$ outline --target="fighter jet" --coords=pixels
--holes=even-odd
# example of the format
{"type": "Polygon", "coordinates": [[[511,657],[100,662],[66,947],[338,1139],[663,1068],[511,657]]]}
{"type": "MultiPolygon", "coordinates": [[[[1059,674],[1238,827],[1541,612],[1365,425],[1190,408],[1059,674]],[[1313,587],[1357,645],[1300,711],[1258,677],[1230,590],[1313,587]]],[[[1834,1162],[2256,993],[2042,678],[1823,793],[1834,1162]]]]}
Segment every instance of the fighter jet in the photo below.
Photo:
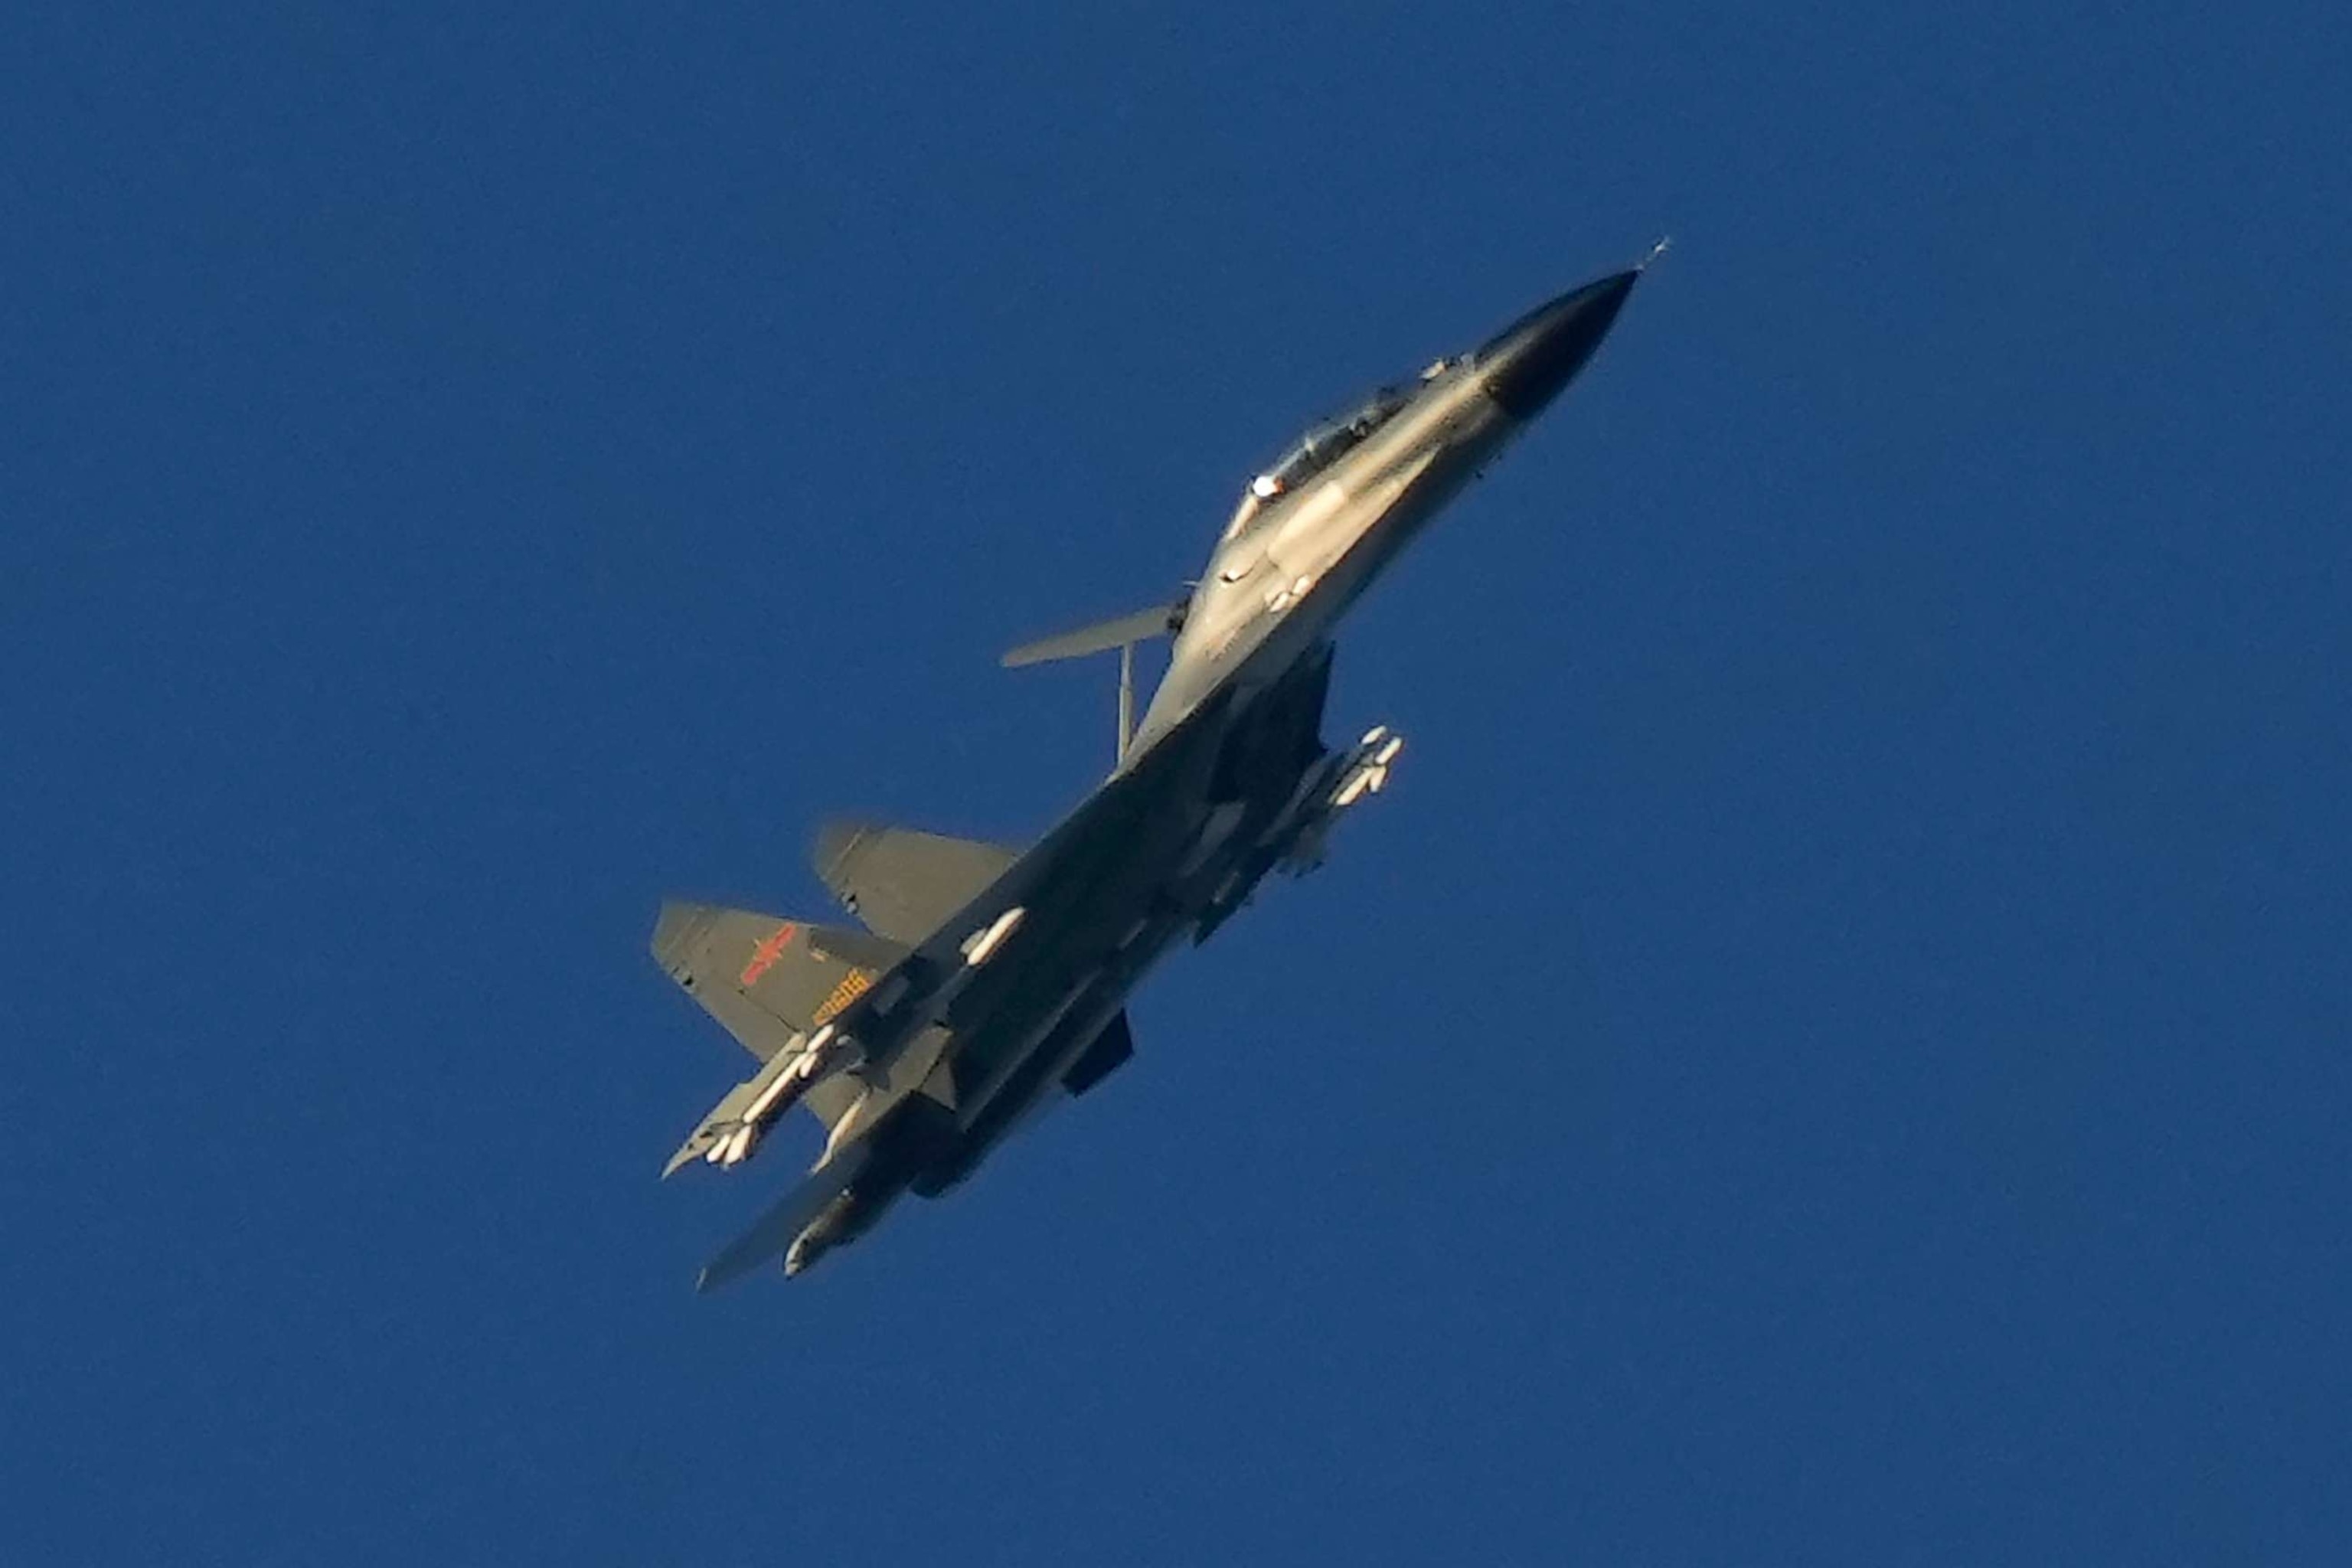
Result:
{"type": "Polygon", "coordinates": [[[1382,725],[1336,749],[1320,738],[1336,632],[1344,614],[1425,525],[1580,373],[1617,318],[1648,260],[1551,299],[1467,353],[1443,358],[1306,433],[1247,484],[1197,584],[1183,598],[1013,649],[1003,661],[1013,667],[1116,651],[1119,661],[1116,768],[1074,810],[1026,851],[891,826],[837,822],[818,833],[814,869],[859,924],[832,925],[681,902],[665,904],[651,943],[656,961],[761,1063],[697,1124],[665,1169],[743,1166],[794,1104],[805,1105],[826,1129],[822,1152],[807,1175],[701,1271],[698,1289],[711,1289],[781,1257],[787,1276],[867,1232],[904,1193],[936,1198],[966,1179],[1014,1127],[1060,1098],[1086,1096],[1135,1052],[1124,1005],[1138,983],[1180,940],[1206,941],[1275,870],[1298,875],[1320,864],[1333,826],[1385,786],[1404,741],[1382,725]],[[1139,722],[1133,718],[1135,647],[1172,636],[1169,665],[1139,722]]]}

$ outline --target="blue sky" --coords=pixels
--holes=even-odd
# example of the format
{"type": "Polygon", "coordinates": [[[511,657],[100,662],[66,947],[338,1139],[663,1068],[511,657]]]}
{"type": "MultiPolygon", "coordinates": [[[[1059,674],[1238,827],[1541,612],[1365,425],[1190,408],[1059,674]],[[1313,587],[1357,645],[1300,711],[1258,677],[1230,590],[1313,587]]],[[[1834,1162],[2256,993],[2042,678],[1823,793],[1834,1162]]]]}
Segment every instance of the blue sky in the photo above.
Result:
{"type": "Polygon", "coordinates": [[[0,1558],[56,1563],[2327,1563],[2351,1552],[2343,1129],[2347,1105],[2347,384],[2352,367],[2352,34],[2323,8],[1916,8],[1062,6],[635,11],[593,4],[502,17],[472,7],[239,11],[30,5],[0,26],[0,692],[5,1014],[0,1558]],[[659,1160],[741,1063],[642,953],[666,892],[817,914],[805,836],[840,810],[1006,839],[1038,834],[1107,763],[1108,668],[995,669],[1012,641],[1160,596],[1192,572],[1248,470],[1312,418],[1648,247],[1677,237],[1586,378],[1362,608],[1340,648],[1331,733],[1386,720],[1412,739],[1396,782],[1311,881],[1282,887],[1139,997],[1136,1064],[939,1205],[919,1205],[805,1280],[694,1299],[693,1268],[782,1176],[655,1185],[659,1160]]]}

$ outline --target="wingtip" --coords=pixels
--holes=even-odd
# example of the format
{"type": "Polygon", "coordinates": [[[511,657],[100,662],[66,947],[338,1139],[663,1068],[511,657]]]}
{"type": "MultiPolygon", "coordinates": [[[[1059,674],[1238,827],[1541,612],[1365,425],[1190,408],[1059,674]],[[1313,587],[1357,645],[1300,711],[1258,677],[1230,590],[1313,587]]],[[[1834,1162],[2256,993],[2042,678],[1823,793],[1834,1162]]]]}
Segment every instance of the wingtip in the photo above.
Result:
{"type": "Polygon", "coordinates": [[[746,1276],[755,1265],[741,1258],[723,1254],[704,1264],[696,1276],[695,1293],[699,1296],[711,1294],[746,1276]]]}
{"type": "Polygon", "coordinates": [[[714,911],[710,905],[680,899],[668,899],[662,902],[647,947],[656,961],[667,968],[681,960],[714,911]]]}
{"type": "Polygon", "coordinates": [[[861,841],[873,831],[872,824],[856,818],[835,817],[820,823],[813,840],[811,855],[812,861],[820,877],[828,880],[840,874],[845,863],[861,841]]]}

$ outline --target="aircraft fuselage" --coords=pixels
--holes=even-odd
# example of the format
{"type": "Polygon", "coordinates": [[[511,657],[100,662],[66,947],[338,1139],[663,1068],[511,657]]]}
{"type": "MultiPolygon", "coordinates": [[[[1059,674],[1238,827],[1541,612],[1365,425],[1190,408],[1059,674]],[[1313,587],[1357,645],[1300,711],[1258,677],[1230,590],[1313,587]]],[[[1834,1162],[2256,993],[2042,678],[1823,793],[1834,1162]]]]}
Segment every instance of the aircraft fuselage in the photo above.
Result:
{"type": "Polygon", "coordinates": [[[786,1260],[789,1272],[863,1233],[906,1189],[934,1196],[965,1178],[1013,1128],[1073,1082],[1082,1090],[1124,1059],[1126,998],[1180,938],[1205,939],[1275,867],[1318,847],[1334,816],[1382,782],[1401,742],[1376,729],[1351,749],[1333,752],[1318,737],[1334,632],[1341,617],[1425,526],[1572,379],[1606,333],[1637,274],[1625,271],[1562,296],[1522,318],[1473,353],[1434,364],[1416,382],[1383,392],[1352,421],[1318,427],[1283,464],[1255,479],[1184,611],[1166,672],[1116,771],[1053,832],[835,1023],[862,1044],[867,1102],[837,1128],[818,1173],[840,1158],[851,1177],[799,1234],[786,1260]],[[909,1064],[919,1040],[935,1054],[909,1064]]]}

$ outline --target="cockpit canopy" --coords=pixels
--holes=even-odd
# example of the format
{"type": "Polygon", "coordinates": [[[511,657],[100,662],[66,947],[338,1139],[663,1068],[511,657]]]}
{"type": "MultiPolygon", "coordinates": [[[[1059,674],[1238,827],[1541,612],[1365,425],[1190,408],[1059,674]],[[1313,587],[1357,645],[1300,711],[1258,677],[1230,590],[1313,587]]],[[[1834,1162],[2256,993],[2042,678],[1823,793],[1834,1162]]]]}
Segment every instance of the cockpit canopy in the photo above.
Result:
{"type": "Polygon", "coordinates": [[[1417,388],[1399,384],[1381,387],[1361,405],[1342,416],[1317,424],[1301,436],[1277,460],[1252,479],[1223,537],[1230,539],[1244,529],[1266,503],[1300,487],[1360,443],[1410,403],[1417,388]]]}
{"type": "Polygon", "coordinates": [[[1280,494],[1296,488],[1360,443],[1404,405],[1409,395],[1402,387],[1387,387],[1358,409],[1311,427],[1271,467],[1253,479],[1251,489],[1262,497],[1280,494]]]}

